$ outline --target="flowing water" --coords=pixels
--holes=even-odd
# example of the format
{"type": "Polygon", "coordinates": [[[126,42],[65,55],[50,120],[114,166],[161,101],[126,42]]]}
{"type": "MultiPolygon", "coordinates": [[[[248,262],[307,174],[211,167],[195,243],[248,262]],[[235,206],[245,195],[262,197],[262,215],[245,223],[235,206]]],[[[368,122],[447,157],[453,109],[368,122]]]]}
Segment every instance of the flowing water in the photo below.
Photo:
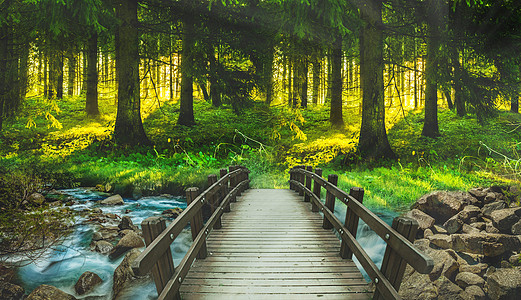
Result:
{"type": "MultiPolygon", "coordinates": [[[[96,226],[89,224],[83,224],[85,217],[77,217],[75,229],[62,244],[50,250],[42,258],[19,269],[19,277],[26,291],[30,291],[42,284],[47,284],[55,286],[68,293],[75,295],[73,286],[82,273],[89,271],[96,273],[103,279],[103,284],[96,288],[94,293],[82,298],[97,299],[110,299],[113,273],[124,257],[114,260],[109,259],[108,256],[90,250],[90,242],[96,226]]],[[[76,198],[78,203],[71,208],[78,211],[97,207],[101,208],[104,214],[111,213],[130,216],[134,224],[139,226],[143,220],[151,216],[159,215],[166,209],[178,207],[186,209],[186,201],[180,197],[168,196],[146,197],[136,200],[125,199],[125,204],[121,206],[107,207],[98,205],[98,201],[104,199],[106,195],[89,189],[76,188],[61,191],[76,198]]],[[[376,265],[380,267],[385,249],[385,242],[372,231],[364,222],[360,221],[357,234],[357,239],[376,265]]],[[[136,281],[119,294],[118,299],[154,299],[158,296],[151,278],[136,281]]],[[[192,241],[189,230],[184,230],[171,246],[175,264],[179,263],[189,248],[192,241]]],[[[389,225],[398,213],[384,209],[372,210],[389,225]]],[[[345,205],[338,205],[335,209],[335,215],[342,221],[345,217],[345,205]]],[[[367,279],[368,278],[355,257],[354,261],[367,279]]]]}

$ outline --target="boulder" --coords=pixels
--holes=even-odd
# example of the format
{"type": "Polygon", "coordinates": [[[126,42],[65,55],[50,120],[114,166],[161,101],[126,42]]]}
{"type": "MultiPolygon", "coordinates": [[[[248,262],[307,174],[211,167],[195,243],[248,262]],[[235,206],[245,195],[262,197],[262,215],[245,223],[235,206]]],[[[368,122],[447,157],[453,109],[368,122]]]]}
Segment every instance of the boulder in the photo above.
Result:
{"type": "Polygon", "coordinates": [[[420,210],[416,209],[412,209],[412,210],[406,213],[405,216],[414,219],[418,222],[419,228],[423,230],[427,229],[433,226],[435,222],[435,219],[420,210]]]}
{"type": "Polygon", "coordinates": [[[473,188],[468,191],[470,195],[477,199],[479,202],[483,202],[485,197],[488,194],[482,190],[484,189],[482,188],[473,188]]]}
{"type": "Polygon", "coordinates": [[[425,229],[424,234],[424,236],[422,237],[426,238],[430,236],[434,235],[434,234],[431,229],[427,228],[429,229],[425,229]]]}
{"type": "Polygon", "coordinates": [[[137,249],[133,249],[128,252],[118,267],[115,269],[113,277],[113,299],[116,298],[117,294],[122,290],[126,282],[130,280],[135,276],[131,268],[132,262],[139,256],[141,252],[137,249]]]}
{"type": "Polygon", "coordinates": [[[507,203],[503,201],[496,201],[498,202],[494,202],[484,205],[484,206],[481,210],[483,215],[487,217],[490,217],[493,211],[507,208],[507,203]]]}
{"type": "Polygon", "coordinates": [[[103,239],[103,237],[101,233],[99,232],[94,232],[92,236],[92,241],[99,241],[103,239]]]}
{"type": "Polygon", "coordinates": [[[424,300],[438,299],[438,288],[434,285],[430,279],[428,274],[421,274],[417,272],[409,265],[407,265],[404,277],[399,290],[399,294],[403,299],[407,299],[424,300]]]}
{"type": "Polygon", "coordinates": [[[482,213],[481,212],[480,208],[474,205],[468,205],[464,207],[464,209],[457,214],[458,218],[464,223],[469,223],[469,221],[473,219],[478,217],[482,213]]]}
{"type": "Polygon", "coordinates": [[[176,206],[176,208],[164,210],[162,213],[163,216],[168,218],[172,218],[174,219],[178,217],[183,211],[184,210],[176,206]]]}
{"type": "Polygon", "coordinates": [[[105,199],[100,202],[103,205],[110,206],[119,205],[123,205],[124,203],[123,198],[118,194],[116,194],[105,199]]]}
{"type": "Polygon", "coordinates": [[[448,232],[442,227],[435,224],[433,227],[433,232],[435,233],[444,234],[448,234],[448,232]]]}
{"type": "Polygon", "coordinates": [[[42,194],[35,192],[28,196],[27,201],[32,204],[41,205],[46,202],[45,198],[42,194]]]}
{"type": "Polygon", "coordinates": [[[520,266],[521,264],[521,255],[519,254],[515,254],[511,256],[510,256],[508,261],[509,261],[510,264],[514,266],[520,266]]]}
{"type": "Polygon", "coordinates": [[[521,211],[521,209],[515,208],[508,208],[506,209],[502,209],[493,211],[490,215],[493,222],[494,227],[498,228],[501,233],[511,233],[512,226],[517,223],[520,219],[518,213],[516,212],[521,211]]]}
{"type": "Polygon", "coordinates": [[[94,250],[102,254],[107,254],[111,252],[113,248],[113,245],[106,241],[103,240],[95,242],[94,250]]]}
{"type": "Polygon", "coordinates": [[[439,222],[443,223],[463,209],[464,205],[477,201],[470,194],[459,191],[453,191],[449,192],[445,191],[435,191],[421,197],[412,207],[412,209],[418,209],[435,218],[439,222]]]}
{"type": "Polygon", "coordinates": [[[477,234],[454,234],[451,236],[452,240],[452,249],[456,251],[483,255],[492,257],[500,255],[507,251],[518,251],[521,247],[521,241],[515,236],[503,234],[486,234],[481,233],[477,234]]]}
{"type": "Polygon", "coordinates": [[[486,223],[485,230],[488,233],[500,233],[499,229],[496,228],[492,223],[493,222],[488,222],[490,223],[486,223]]]}
{"type": "Polygon", "coordinates": [[[472,226],[467,224],[463,224],[461,230],[464,233],[470,234],[475,233],[480,233],[480,230],[472,226]]]}
{"type": "Polygon", "coordinates": [[[485,197],[483,202],[484,204],[488,204],[494,202],[498,200],[497,198],[497,194],[493,192],[488,192],[485,197]]]}
{"type": "Polygon", "coordinates": [[[496,257],[501,255],[505,253],[505,249],[504,245],[498,242],[482,242],[483,251],[482,255],[489,257],[496,257]]]}
{"type": "Polygon", "coordinates": [[[113,259],[117,258],[127,251],[133,248],[138,248],[146,246],[141,238],[141,237],[134,232],[130,232],[124,236],[111,251],[109,256],[112,260],[113,259]]]}
{"type": "Polygon", "coordinates": [[[0,299],[11,300],[17,300],[22,299],[25,293],[25,289],[19,286],[8,282],[2,281],[0,281],[0,299]]]}
{"type": "Polygon", "coordinates": [[[463,289],[465,289],[469,286],[475,285],[480,287],[483,288],[485,283],[484,279],[481,277],[473,273],[467,272],[461,272],[456,275],[455,281],[457,285],[463,289]]]}
{"type": "Polygon", "coordinates": [[[468,286],[460,295],[461,300],[486,300],[487,298],[482,288],[478,286],[474,285],[470,285],[472,286],[468,286]]]}
{"type": "Polygon", "coordinates": [[[134,230],[134,231],[138,229],[133,223],[130,217],[128,216],[123,216],[118,226],[119,230],[125,230],[127,229],[134,230]]]}
{"type": "Polygon", "coordinates": [[[450,235],[440,234],[436,234],[426,237],[430,242],[438,247],[445,249],[452,248],[452,239],[450,235]]]}
{"type": "Polygon", "coordinates": [[[436,287],[437,287],[438,291],[438,299],[457,299],[459,294],[463,292],[463,289],[462,289],[457,285],[448,279],[444,277],[440,277],[439,279],[433,282],[436,287]]]}
{"type": "Polygon", "coordinates": [[[103,281],[97,274],[89,271],[87,271],[81,275],[74,287],[75,290],[78,295],[83,295],[90,292],[94,288],[98,285],[102,283],[103,281]]]}
{"type": "Polygon", "coordinates": [[[482,277],[485,273],[488,267],[488,265],[484,263],[478,263],[476,264],[461,264],[459,268],[459,272],[469,272],[477,275],[482,277]]]}
{"type": "Polygon", "coordinates": [[[469,225],[479,230],[484,230],[486,227],[486,223],[484,222],[474,222],[469,225]]]}
{"type": "Polygon", "coordinates": [[[488,296],[493,300],[501,299],[504,300],[513,300],[518,299],[521,294],[521,267],[515,267],[517,268],[498,269],[494,272],[491,272],[487,278],[486,285],[486,289],[488,292],[488,296]]]}
{"type": "Polygon", "coordinates": [[[43,284],[39,286],[30,293],[26,300],[74,300],[77,299],[73,296],[64,292],[57,288],[53,286],[43,284]]]}
{"type": "Polygon", "coordinates": [[[462,227],[463,223],[458,216],[459,215],[455,215],[447,220],[443,225],[444,229],[445,228],[449,234],[452,234],[458,232],[462,227]]]}

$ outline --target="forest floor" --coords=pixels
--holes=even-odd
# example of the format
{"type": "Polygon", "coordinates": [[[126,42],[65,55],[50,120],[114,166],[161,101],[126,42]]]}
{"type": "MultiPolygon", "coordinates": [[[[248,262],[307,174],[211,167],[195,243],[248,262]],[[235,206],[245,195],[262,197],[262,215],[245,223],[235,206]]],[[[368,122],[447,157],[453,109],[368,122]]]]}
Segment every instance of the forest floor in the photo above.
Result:
{"type": "Polygon", "coordinates": [[[482,125],[472,116],[460,118],[450,110],[440,110],[439,117],[441,137],[434,139],[422,137],[423,112],[414,110],[404,113],[405,117],[388,126],[389,140],[399,159],[395,161],[363,161],[356,151],[360,122],[358,111],[344,110],[345,127],[341,129],[332,129],[329,124],[329,107],[325,105],[295,110],[280,106],[268,108],[259,102],[237,115],[228,107],[215,108],[203,101],[196,101],[194,109],[197,125],[192,127],[176,126],[180,103],[165,101],[159,109],[156,105],[144,105],[142,110],[145,130],[155,147],[121,148],[114,144],[112,136],[116,112],[116,106],[113,99],[100,99],[100,117],[88,117],[84,111],[84,98],[74,97],[56,101],[33,98],[27,100],[18,117],[6,121],[0,141],[0,172],[6,185],[15,179],[6,177],[37,177],[39,182],[57,187],[75,186],[113,185],[115,192],[128,196],[137,196],[147,193],[165,193],[180,194],[188,185],[204,186],[207,174],[218,174],[218,169],[233,164],[243,164],[251,170],[252,186],[260,188],[287,188],[288,169],[297,164],[307,164],[324,169],[324,176],[333,172],[339,175],[339,186],[346,189],[352,186],[361,186],[366,190],[364,203],[370,206],[385,206],[395,209],[405,209],[423,194],[436,189],[459,190],[495,184],[517,184],[521,175],[519,169],[521,142],[521,115],[502,112],[482,125]]]}

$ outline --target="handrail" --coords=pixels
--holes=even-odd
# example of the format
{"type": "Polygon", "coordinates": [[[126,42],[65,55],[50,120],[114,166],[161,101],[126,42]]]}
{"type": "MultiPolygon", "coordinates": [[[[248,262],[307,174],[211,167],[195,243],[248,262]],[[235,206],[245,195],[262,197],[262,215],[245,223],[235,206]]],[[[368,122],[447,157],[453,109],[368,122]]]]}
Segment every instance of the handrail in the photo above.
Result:
{"type": "MultiPolygon", "coordinates": [[[[314,207],[318,207],[324,214],[324,218],[328,220],[339,233],[343,241],[357,258],[369,276],[376,285],[377,290],[384,299],[400,299],[397,290],[385,275],[377,267],[360,245],[350,230],[344,226],[341,222],[327,206],[320,201],[320,192],[314,192],[310,190],[311,180],[325,188],[328,193],[342,201],[352,213],[359,217],[373,230],[404,260],[420,273],[425,274],[430,272],[433,268],[433,260],[416,249],[410,241],[397,231],[384,222],[352,196],[340,189],[332,183],[327,181],[318,174],[304,169],[300,166],[290,170],[290,188],[296,188],[305,194],[305,199],[311,199],[314,207]]],[[[398,266],[397,268],[404,268],[404,266],[398,266]]],[[[356,234],[356,228],[352,229],[356,234]]],[[[394,279],[393,283],[397,283],[394,279]]]]}
{"type": "Polygon", "coordinates": [[[161,280],[154,278],[160,297],[157,299],[174,299],[177,293],[183,278],[188,272],[191,265],[196,256],[200,251],[207,237],[231,201],[245,189],[249,188],[248,169],[238,166],[230,166],[230,172],[222,175],[220,179],[211,185],[189,203],[186,209],[166,228],[161,228],[162,232],[158,234],[140,255],[136,259],[132,264],[132,269],[135,275],[142,276],[149,272],[158,262],[162,256],[170,250],[170,245],[186,226],[190,220],[193,227],[195,218],[200,213],[203,206],[210,198],[215,196],[220,190],[224,189],[226,194],[206,224],[193,239],[192,245],[179,266],[172,270],[166,270],[168,278],[162,278],[161,280]],[[228,183],[230,183],[231,190],[227,191],[228,183]],[[162,281],[159,286],[157,280],[162,281]]]}

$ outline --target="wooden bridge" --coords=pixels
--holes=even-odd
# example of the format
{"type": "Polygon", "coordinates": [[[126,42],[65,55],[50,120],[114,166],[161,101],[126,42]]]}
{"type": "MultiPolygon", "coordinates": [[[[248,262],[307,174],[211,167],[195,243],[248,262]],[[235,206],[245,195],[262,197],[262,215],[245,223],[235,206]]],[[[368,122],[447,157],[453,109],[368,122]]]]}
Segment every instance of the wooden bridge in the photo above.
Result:
{"type": "Polygon", "coordinates": [[[352,188],[348,194],[337,187],[338,175],[330,174],[327,181],[321,177],[323,171],[318,168],[313,173],[311,166],[297,166],[290,171],[290,190],[249,189],[248,169],[238,166],[232,166],[228,169],[221,169],[219,181],[216,175],[208,175],[209,187],[200,194],[197,188],[187,188],[187,209],[167,227],[164,218],[152,217],[143,221],[142,228],[147,248],[132,264],[135,275],[143,275],[151,271],[160,299],[307,299],[320,297],[327,299],[400,299],[398,292],[407,262],[420,273],[429,273],[433,267],[432,259],[419,252],[412,244],[418,225],[413,219],[395,218],[391,228],[363,205],[363,188],[352,188]],[[356,240],[356,233],[360,217],[388,244],[382,266],[379,270],[356,240]],[[179,265],[174,267],[170,245],[189,222],[192,232],[193,244],[179,265]],[[338,220],[333,213],[336,199],[347,206],[345,223],[338,220]],[[366,282],[352,260],[354,253],[372,281],[372,287],[366,282]],[[203,206],[209,207],[212,215],[204,224],[202,213],[203,206]],[[321,200],[321,191],[325,191],[325,204],[321,200]]]}

